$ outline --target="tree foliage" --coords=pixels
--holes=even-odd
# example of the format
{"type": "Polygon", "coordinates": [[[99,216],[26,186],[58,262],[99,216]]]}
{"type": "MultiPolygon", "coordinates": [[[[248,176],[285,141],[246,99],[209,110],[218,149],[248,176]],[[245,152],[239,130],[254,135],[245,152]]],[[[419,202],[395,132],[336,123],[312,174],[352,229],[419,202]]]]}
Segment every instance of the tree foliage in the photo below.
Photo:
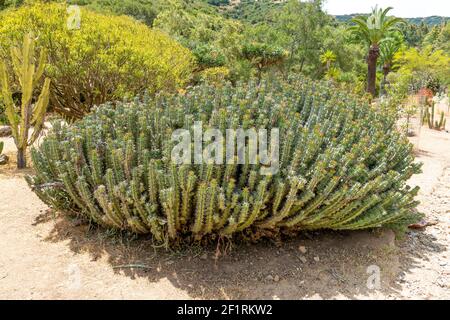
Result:
{"type": "Polygon", "coordinates": [[[420,50],[413,48],[402,50],[395,55],[394,62],[397,69],[398,67],[398,73],[404,74],[409,76],[413,85],[414,85],[417,90],[423,87],[427,87],[436,92],[438,91],[440,86],[445,86],[450,84],[450,56],[441,50],[434,51],[430,45],[420,50]]]}

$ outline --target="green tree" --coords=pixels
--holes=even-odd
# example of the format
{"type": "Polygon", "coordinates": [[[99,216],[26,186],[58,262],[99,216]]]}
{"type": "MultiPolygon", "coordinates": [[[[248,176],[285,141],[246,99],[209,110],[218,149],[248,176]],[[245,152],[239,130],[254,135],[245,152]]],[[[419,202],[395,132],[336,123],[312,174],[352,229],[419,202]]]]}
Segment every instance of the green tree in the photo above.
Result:
{"type": "Polygon", "coordinates": [[[181,1],[169,0],[165,5],[164,9],[160,12],[154,22],[154,27],[165,32],[193,51],[199,64],[199,71],[209,67],[214,67],[221,66],[225,64],[231,68],[233,68],[241,52],[243,27],[241,23],[233,20],[227,19],[216,13],[207,11],[200,8],[194,9],[193,4],[185,0],[181,1]]]}
{"type": "MultiPolygon", "coordinates": [[[[329,24],[323,30],[323,48],[327,48],[327,50],[331,50],[336,56],[333,66],[339,69],[340,71],[338,79],[340,81],[351,83],[354,88],[357,81],[358,87],[362,85],[364,87],[365,77],[366,70],[367,68],[364,59],[366,51],[365,47],[359,42],[352,41],[352,35],[348,30],[348,28],[342,25],[337,25],[329,24]]],[[[328,79],[330,75],[325,74],[328,79]]],[[[334,72],[333,77],[335,78],[336,74],[334,72]]],[[[324,68],[321,69],[320,72],[322,72],[324,68]]],[[[318,76],[323,74],[318,73],[318,76]]]]}
{"type": "Polygon", "coordinates": [[[290,71],[295,65],[295,71],[299,72],[303,72],[306,66],[313,66],[310,70],[317,70],[317,67],[320,66],[319,56],[323,41],[323,29],[330,21],[330,17],[322,11],[322,0],[315,0],[311,2],[302,2],[295,0],[290,0],[282,9],[278,17],[277,27],[281,36],[281,43],[288,52],[287,67],[290,71]]]}
{"type": "Polygon", "coordinates": [[[401,50],[394,56],[394,64],[400,74],[408,75],[411,83],[415,90],[425,87],[432,89],[435,93],[439,88],[437,87],[448,85],[450,82],[450,56],[441,50],[434,50],[430,45],[420,50],[413,48],[401,50]]]}
{"type": "Polygon", "coordinates": [[[260,81],[262,74],[262,72],[273,66],[280,66],[284,62],[287,55],[286,51],[279,47],[272,46],[264,43],[248,43],[243,46],[242,54],[245,59],[249,60],[252,65],[257,69],[257,77],[260,81]]]}
{"type": "Polygon", "coordinates": [[[376,73],[377,61],[380,55],[380,42],[387,37],[389,33],[395,30],[396,25],[404,20],[398,18],[387,16],[388,12],[394,8],[390,7],[385,9],[379,8],[377,6],[372,9],[371,15],[367,18],[353,18],[352,21],[356,24],[350,28],[360,39],[366,42],[369,48],[367,59],[368,70],[367,79],[367,91],[375,97],[376,91],[376,73]]]}
{"type": "Polygon", "coordinates": [[[430,31],[430,29],[428,25],[422,21],[421,23],[417,25],[412,23],[405,23],[400,25],[399,28],[401,32],[404,36],[405,41],[408,45],[410,47],[420,47],[425,37],[430,31]]]}
{"type": "Polygon", "coordinates": [[[435,26],[425,38],[423,41],[423,46],[431,46],[435,50],[442,50],[445,52],[450,52],[450,22],[440,26],[435,26]]]}

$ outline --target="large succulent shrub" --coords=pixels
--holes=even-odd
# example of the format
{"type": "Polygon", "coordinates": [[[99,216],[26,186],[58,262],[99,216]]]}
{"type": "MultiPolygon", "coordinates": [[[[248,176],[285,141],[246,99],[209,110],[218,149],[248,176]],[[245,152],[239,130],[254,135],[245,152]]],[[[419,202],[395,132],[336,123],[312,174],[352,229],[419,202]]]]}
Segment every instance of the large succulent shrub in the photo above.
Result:
{"type": "Polygon", "coordinates": [[[143,24],[125,16],[105,16],[82,8],[78,17],[76,10],[68,12],[65,4],[49,4],[40,3],[33,5],[27,5],[14,10],[8,10],[0,14],[0,57],[7,58],[10,54],[10,48],[22,40],[25,33],[33,32],[36,37],[36,46],[45,49],[48,53],[48,64],[44,74],[52,80],[50,102],[50,108],[70,118],[80,118],[95,105],[129,96],[146,91],[153,93],[160,90],[173,91],[183,86],[191,76],[194,58],[190,51],[177,43],[164,33],[149,28],[143,24]],[[76,21],[79,16],[79,28],[76,21]]]}
{"type": "Polygon", "coordinates": [[[239,84],[235,87],[225,85],[218,88],[207,85],[191,88],[184,94],[158,96],[115,105],[103,105],[82,120],[71,126],[56,124],[39,148],[31,152],[37,175],[28,178],[28,182],[42,200],[52,207],[67,212],[75,212],[103,226],[141,233],[150,233],[159,240],[197,239],[210,235],[230,236],[237,233],[251,237],[302,230],[321,229],[347,230],[400,225],[416,218],[414,213],[416,189],[409,188],[405,183],[421,167],[414,163],[411,144],[395,130],[394,122],[372,108],[369,104],[356,100],[324,83],[312,83],[306,80],[292,80],[288,83],[239,84]],[[190,129],[195,120],[202,120],[204,128],[217,128],[224,132],[226,128],[280,128],[280,171],[273,175],[260,175],[260,165],[176,165],[171,162],[171,133],[176,129],[183,128],[190,129]]]}

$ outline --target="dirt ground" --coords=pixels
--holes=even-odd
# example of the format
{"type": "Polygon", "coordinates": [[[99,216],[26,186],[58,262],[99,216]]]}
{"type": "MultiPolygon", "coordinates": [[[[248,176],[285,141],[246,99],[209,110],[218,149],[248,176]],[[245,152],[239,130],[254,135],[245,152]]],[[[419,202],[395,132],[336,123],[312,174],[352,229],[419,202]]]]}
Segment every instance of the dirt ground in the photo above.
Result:
{"type": "MultiPolygon", "coordinates": [[[[438,223],[423,230],[412,230],[398,240],[392,231],[384,230],[353,232],[324,232],[306,233],[282,243],[262,242],[255,245],[236,245],[225,255],[216,258],[216,247],[207,248],[195,247],[172,251],[152,247],[149,241],[115,236],[61,216],[53,212],[30,191],[23,178],[27,171],[18,172],[12,165],[0,166],[0,299],[280,299],[450,299],[450,261],[449,257],[450,237],[450,133],[433,131],[423,128],[419,137],[411,138],[416,147],[417,160],[424,163],[422,174],[413,177],[411,184],[421,186],[419,210],[425,213],[427,221],[438,223]]],[[[5,151],[11,158],[15,156],[11,139],[1,138],[6,142],[5,151]]]]}

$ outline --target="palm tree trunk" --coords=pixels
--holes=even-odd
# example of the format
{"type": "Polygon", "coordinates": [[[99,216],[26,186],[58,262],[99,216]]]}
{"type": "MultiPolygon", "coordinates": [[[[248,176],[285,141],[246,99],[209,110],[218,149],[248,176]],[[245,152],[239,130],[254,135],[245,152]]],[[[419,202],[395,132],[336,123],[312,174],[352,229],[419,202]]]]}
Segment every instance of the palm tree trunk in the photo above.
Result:
{"type": "Polygon", "coordinates": [[[377,45],[371,45],[370,49],[369,50],[369,54],[367,59],[368,65],[368,75],[367,92],[371,93],[371,94],[374,98],[376,94],[376,72],[377,60],[379,56],[380,52],[379,46],[377,45]]]}
{"type": "Polygon", "coordinates": [[[26,168],[26,148],[18,148],[17,155],[17,168],[20,169],[26,168]]]}
{"type": "Polygon", "coordinates": [[[390,66],[387,62],[383,67],[383,81],[381,87],[382,94],[386,94],[386,85],[388,84],[387,81],[387,77],[390,72],[390,66]]]}

